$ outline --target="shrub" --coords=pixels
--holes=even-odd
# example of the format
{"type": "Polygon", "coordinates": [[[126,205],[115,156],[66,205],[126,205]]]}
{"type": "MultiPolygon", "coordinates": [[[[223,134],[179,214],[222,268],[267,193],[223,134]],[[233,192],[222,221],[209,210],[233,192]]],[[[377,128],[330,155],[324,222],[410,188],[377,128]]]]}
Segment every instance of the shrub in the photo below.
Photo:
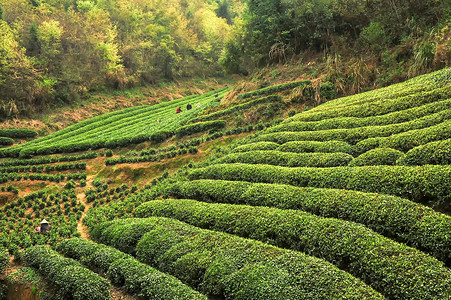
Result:
{"type": "Polygon", "coordinates": [[[414,298],[436,298],[445,297],[451,286],[451,272],[442,263],[418,250],[410,248],[379,235],[359,224],[333,219],[321,218],[304,212],[296,211],[238,205],[201,203],[193,200],[158,200],[145,203],[136,209],[135,216],[142,218],[156,216],[176,219],[198,227],[219,231],[262,241],[277,246],[305,252],[333,263],[338,267],[347,271],[353,275],[364,280],[376,290],[382,291],[383,295],[388,298],[402,298],[406,296],[414,298]]]}
{"type": "MultiPolygon", "coordinates": [[[[281,293],[288,295],[288,299],[296,299],[301,298],[307,294],[314,298],[347,297],[362,297],[381,298],[382,296],[355,278],[324,261],[301,253],[277,248],[257,241],[249,240],[223,233],[200,229],[173,219],[159,218],[138,219],[123,219],[102,224],[97,231],[104,240],[112,241],[114,235],[123,234],[137,228],[146,228],[136,245],[137,256],[142,262],[155,265],[162,271],[176,276],[193,287],[199,287],[202,292],[211,297],[242,299],[252,299],[275,298],[280,297],[281,293]],[[256,276],[255,271],[264,269],[256,276]]],[[[127,244],[127,248],[133,247],[135,240],[127,244]]]]}
{"type": "Polygon", "coordinates": [[[408,151],[405,156],[401,157],[397,162],[398,165],[421,165],[430,164],[451,165],[451,139],[447,139],[439,141],[435,142],[432,142],[416,147],[408,151]]]}
{"type": "Polygon", "coordinates": [[[59,294],[65,299],[111,299],[110,291],[110,284],[107,280],[88,270],[72,259],[64,258],[56,252],[45,246],[35,246],[30,248],[26,249],[24,256],[26,263],[32,267],[36,268],[44,276],[56,287],[59,294]]]}
{"type": "Polygon", "coordinates": [[[183,126],[176,130],[175,133],[177,137],[181,137],[190,135],[195,133],[209,131],[207,130],[212,130],[216,131],[225,128],[226,124],[226,121],[222,120],[218,120],[214,121],[209,121],[196,123],[183,126]]]}
{"type": "Polygon", "coordinates": [[[3,275],[3,273],[8,266],[9,264],[10,257],[8,252],[0,244],[0,275],[3,275]]]}
{"type": "Polygon", "coordinates": [[[114,283],[120,285],[124,285],[128,292],[138,295],[147,299],[206,299],[206,297],[195,291],[182,283],[177,279],[169,275],[162,273],[151,267],[140,262],[131,256],[111,247],[79,238],[73,238],[62,242],[58,246],[58,251],[72,258],[80,261],[89,267],[105,274],[114,283]]]}
{"type": "Polygon", "coordinates": [[[354,167],[310,168],[291,168],[275,166],[242,164],[220,164],[209,166],[205,168],[190,170],[190,179],[209,179],[238,180],[254,182],[279,183],[322,188],[337,188],[386,194],[403,197],[418,202],[426,202],[430,205],[435,206],[443,205],[445,211],[450,201],[451,182],[446,179],[451,178],[451,166],[433,166],[429,165],[416,167],[398,166],[376,166],[354,167]]]}
{"type": "Polygon", "coordinates": [[[427,252],[450,265],[451,261],[451,217],[434,211],[430,208],[405,199],[386,195],[341,190],[308,188],[301,188],[288,185],[255,183],[236,181],[210,180],[197,180],[190,182],[178,182],[166,187],[164,191],[164,197],[189,198],[209,202],[275,207],[283,209],[294,209],[309,212],[325,217],[339,218],[363,224],[367,227],[381,234],[427,252]]]}
{"type": "Polygon", "coordinates": [[[251,152],[235,153],[227,155],[213,162],[216,163],[237,163],[260,164],[266,164],[283,166],[294,167],[331,167],[348,165],[351,160],[353,159],[351,155],[344,153],[290,153],[273,150],[262,151],[260,150],[255,150],[251,152]]]}
{"type": "Polygon", "coordinates": [[[107,149],[106,151],[105,149],[105,156],[108,157],[112,157],[113,155],[113,151],[111,149],[107,149]]]}
{"type": "Polygon", "coordinates": [[[353,159],[349,164],[349,166],[358,166],[381,165],[395,165],[397,160],[403,157],[404,153],[400,151],[394,149],[388,148],[377,148],[368,151],[353,159]]]}

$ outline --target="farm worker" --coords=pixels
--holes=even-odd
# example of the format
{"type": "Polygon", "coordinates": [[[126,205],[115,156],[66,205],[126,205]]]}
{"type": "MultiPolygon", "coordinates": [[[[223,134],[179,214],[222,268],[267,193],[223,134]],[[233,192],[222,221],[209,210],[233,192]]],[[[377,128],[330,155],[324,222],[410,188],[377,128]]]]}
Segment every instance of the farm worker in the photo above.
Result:
{"type": "Polygon", "coordinates": [[[196,104],[197,109],[198,108],[202,105],[198,102],[196,104]]]}
{"type": "Polygon", "coordinates": [[[176,113],[181,113],[182,112],[181,107],[178,107],[176,113]]]}
{"type": "Polygon", "coordinates": [[[219,101],[218,97],[218,93],[216,90],[215,94],[215,98],[218,102],[219,101]]]}
{"type": "Polygon", "coordinates": [[[188,109],[186,110],[190,110],[192,108],[191,104],[188,103],[186,108],[188,109]]]}

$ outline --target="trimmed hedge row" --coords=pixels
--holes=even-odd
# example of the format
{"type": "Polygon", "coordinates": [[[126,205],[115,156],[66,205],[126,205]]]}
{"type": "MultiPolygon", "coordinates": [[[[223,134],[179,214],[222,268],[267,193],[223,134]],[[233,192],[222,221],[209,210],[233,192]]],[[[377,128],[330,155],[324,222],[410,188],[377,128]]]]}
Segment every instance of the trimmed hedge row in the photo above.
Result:
{"type": "Polygon", "coordinates": [[[4,173],[25,172],[49,172],[53,171],[76,170],[85,170],[86,168],[86,163],[84,162],[78,162],[76,163],[59,164],[51,165],[43,165],[21,166],[1,167],[0,169],[0,173],[4,173]]]}
{"type": "Polygon", "coordinates": [[[311,80],[300,80],[302,81],[297,81],[280,84],[267,87],[260,89],[254,91],[248,92],[238,95],[237,99],[244,99],[262,95],[267,95],[276,93],[296,88],[301,86],[305,86],[311,84],[311,80]]]}
{"type": "Polygon", "coordinates": [[[250,240],[223,233],[201,229],[173,219],[159,218],[135,219],[122,219],[102,224],[92,231],[92,237],[121,249],[136,248],[137,257],[143,262],[156,266],[159,270],[172,274],[187,284],[200,290],[209,297],[225,299],[279,299],[282,294],[284,299],[324,299],[337,298],[382,299],[383,297],[358,279],[327,262],[298,252],[277,248],[258,241],[250,240]],[[132,233],[132,237],[126,239],[122,237],[132,233]]]}
{"type": "Polygon", "coordinates": [[[396,165],[398,159],[402,159],[404,153],[398,150],[393,149],[389,148],[376,148],[366,152],[355,158],[349,163],[349,166],[358,166],[381,165],[396,165]]]}
{"type": "Polygon", "coordinates": [[[377,234],[361,225],[341,220],[319,217],[303,212],[260,207],[224,204],[209,204],[191,200],[176,200],[172,199],[163,201],[159,200],[144,203],[136,209],[135,214],[138,218],[153,217],[151,216],[173,218],[195,226],[217,231],[223,231],[232,234],[262,241],[276,246],[304,252],[328,261],[361,279],[388,298],[397,299],[432,299],[445,298],[451,289],[451,271],[436,259],[417,250],[395,242],[377,234]]]}
{"type": "Polygon", "coordinates": [[[102,244],[98,244],[81,238],[73,238],[61,242],[57,248],[60,253],[81,262],[85,265],[94,270],[105,274],[113,284],[124,286],[128,292],[147,299],[192,299],[207,299],[206,297],[185,285],[177,279],[171,276],[158,271],[151,267],[140,262],[131,256],[111,247],[102,244]]]}
{"type": "Polygon", "coordinates": [[[9,265],[10,257],[7,251],[0,244],[0,276],[2,275],[5,270],[8,266],[9,265]]]}
{"type": "Polygon", "coordinates": [[[357,153],[363,153],[375,148],[393,148],[405,152],[411,149],[434,141],[447,139],[451,138],[451,119],[437,125],[421,129],[413,130],[385,137],[370,138],[359,142],[353,147],[357,153]]]}
{"type": "Polygon", "coordinates": [[[260,164],[266,164],[291,167],[327,167],[346,166],[354,159],[351,155],[344,153],[294,153],[282,152],[275,150],[256,150],[251,152],[235,153],[230,154],[216,160],[212,163],[237,163],[260,164]]]}
{"type": "Polygon", "coordinates": [[[216,131],[225,128],[227,123],[223,120],[214,120],[216,121],[212,121],[200,122],[183,126],[176,130],[175,133],[177,137],[181,137],[190,135],[195,133],[208,131],[209,130],[214,130],[216,131]]]}
{"type": "Polygon", "coordinates": [[[368,117],[364,118],[354,117],[341,117],[310,122],[301,122],[291,118],[285,120],[282,124],[273,127],[267,130],[268,132],[285,131],[306,131],[323,130],[343,128],[352,128],[368,126],[380,126],[411,121],[432,114],[448,109],[451,109],[451,99],[449,99],[404,110],[393,112],[388,114],[368,117]]]}
{"type": "Polygon", "coordinates": [[[89,153],[72,156],[60,156],[48,157],[44,157],[33,159],[17,159],[4,161],[0,162],[0,167],[19,166],[38,165],[51,163],[62,162],[68,162],[81,160],[88,159],[93,159],[97,157],[97,152],[91,152],[89,153]]]}
{"type": "Polygon", "coordinates": [[[344,106],[335,108],[329,106],[322,108],[318,107],[318,111],[314,109],[297,115],[293,117],[293,120],[304,121],[319,121],[325,119],[340,117],[368,117],[382,115],[415,107],[418,107],[426,104],[449,99],[451,98],[451,85],[449,82],[447,85],[430,91],[418,92],[400,97],[397,98],[387,99],[382,98],[380,101],[359,103],[344,106]],[[320,111],[320,109],[324,109],[324,111],[320,111]]]}
{"type": "Polygon", "coordinates": [[[223,116],[231,114],[235,112],[245,110],[256,105],[265,103],[274,102],[284,103],[283,101],[283,97],[279,95],[271,95],[264,97],[260,98],[241,104],[216,112],[206,115],[199,116],[190,120],[189,123],[193,123],[212,120],[217,119],[223,116]]]}
{"type": "Polygon", "coordinates": [[[272,141],[280,144],[291,141],[300,141],[311,140],[315,141],[342,140],[354,144],[362,140],[374,137],[385,137],[409,131],[409,130],[422,129],[439,124],[443,124],[451,119],[451,109],[443,111],[407,122],[382,126],[370,126],[347,129],[336,129],[313,131],[293,131],[266,133],[262,131],[262,135],[256,137],[255,141],[272,141]]]}
{"type": "Polygon", "coordinates": [[[254,143],[241,145],[233,149],[232,152],[236,153],[247,152],[258,150],[276,150],[279,146],[279,144],[272,142],[256,142],[254,143]]]}
{"type": "Polygon", "coordinates": [[[60,299],[70,299],[91,300],[111,299],[110,291],[111,285],[107,280],[87,269],[74,260],[61,256],[55,251],[46,246],[34,246],[25,250],[24,257],[27,264],[32,267],[38,269],[41,274],[52,283],[52,287],[56,287],[59,295],[60,299]]]}
{"type": "Polygon", "coordinates": [[[274,207],[282,209],[293,209],[306,211],[324,217],[338,218],[363,224],[367,227],[381,234],[431,254],[451,266],[451,217],[434,211],[430,208],[399,197],[345,190],[309,188],[301,188],[288,185],[255,183],[236,181],[208,180],[199,180],[190,182],[178,182],[166,187],[164,194],[168,196],[196,199],[201,201],[274,207]]]}
{"type": "Polygon", "coordinates": [[[451,166],[436,166],[430,165],[413,167],[407,166],[375,166],[353,167],[309,168],[294,168],[266,165],[238,164],[218,164],[192,170],[189,175],[189,179],[208,179],[237,180],[255,182],[289,184],[297,186],[303,186],[325,188],[336,188],[385,194],[403,197],[418,202],[426,203],[433,206],[442,205],[447,209],[451,201],[451,179],[451,166]]]}
{"type": "Polygon", "coordinates": [[[39,134],[35,131],[30,129],[20,128],[8,128],[6,129],[0,129],[0,137],[19,138],[34,138],[39,134]]]}
{"type": "Polygon", "coordinates": [[[424,145],[419,146],[412,149],[407,152],[404,157],[400,158],[397,162],[397,164],[402,165],[423,165],[428,164],[451,165],[451,139],[447,139],[439,141],[428,143],[424,145]]]}
{"type": "Polygon", "coordinates": [[[14,140],[12,138],[6,137],[0,137],[0,145],[5,146],[13,145],[14,144],[14,140]]]}
{"type": "Polygon", "coordinates": [[[302,153],[318,152],[323,153],[333,153],[338,152],[347,153],[352,155],[354,152],[353,147],[347,143],[343,141],[330,140],[330,141],[321,142],[315,141],[298,141],[288,142],[281,145],[276,149],[279,151],[285,152],[302,153]]]}

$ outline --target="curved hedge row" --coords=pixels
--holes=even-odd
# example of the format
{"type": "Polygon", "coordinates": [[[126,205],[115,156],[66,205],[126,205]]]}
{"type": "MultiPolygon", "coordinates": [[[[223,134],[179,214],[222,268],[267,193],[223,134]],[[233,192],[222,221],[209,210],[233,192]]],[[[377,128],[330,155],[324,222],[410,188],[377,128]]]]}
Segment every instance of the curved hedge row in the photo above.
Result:
{"type": "Polygon", "coordinates": [[[349,166],[358,166],[381,165],[396,165],[397,160],[402,158],[404,155],[404,153],[398,150],[393,149],[389,148],[376,148],[366,152],[355,158],[349,163],[349,166]]]}
{"type": "Polygon", "coordinates": [[[288,184],[299,186],[326,188],[336,188],[385,194],[403,197],[418,202],[428,202],[431,206],[439,205],[448,206],[451,201],[451,180],[451,166],[436,166],[430,165],[414,167],[404,166],[375,166],[353,167],[309,168],[292,168],[266,165],[238,164],[219,164],[192,170],[189,175],[189,179],[208,179],[237,180],[255,182],[288,184]]]}
{"type": "Polygon", "coordinates": [[[313,131],[298,131],[276,132],[265,134],[264,132],[255,138],[256,141],[272,141],[280,144],[291,141],[303,141],[308,140],[315,141],[342,140],[352,144],[354,144],[362,140],[374,137],[386,137],[411,130],[427,128],[434,125],[438,126],[450,121],[451,117],[451,109],[443,111],[404,123],[393,124],[381,126],[370,126],[347,129],[336,129],[313,131]]]}
{"type": "Polygon", "coordinates": [[[451,165],[451,139],[447,139],[439,141],[429,143],[414,148],[408,151],[403,157],[398,160],[397,164],[402,165],[421,165],[430,164],[451,165]]]}
{"type": "Polygon", "coordinates": [[[451,217],[434,211],[430,208],[402,198],[377,194],[343,190],[308,188],[301,188],[288,185],[255,183],[235,181],[209,180],[198,180],[190,182],[178,182],[167,187],[165,194],[180,198],[189,198],[209,202],[214,202],[274,207],[285,209],[296,209],[305,211],[325,217],[339,218],[363,224],[367,227],[381,234],[429,253],[451,266],[451,217]]]}
{"type": "Polygon", "coordinates": [[[195,133],[208,131],[209,130],[219,130],[225,128],[227,123],[223,120],[214,120],[216,121],[212,121],[200,122],[183,126],[176,130],[175,133],[177,137],[181,137],[190,135],[195,133]]]}
{"type": "Polygon", "coordinates": [[[244,99],[262,95],[267,95],[280,92],[287,90],[296,88],[301,86],[305,86],[311,84],[311,80],[300,80],[302,81],[297,81],[280,84],[267,87],[238,95],[237,99],[244,99]]]}
{"type": "Polygon", "coordinates": [[[308,131],[323,130],[343,128],[352,128],[368,126],[380,126],[411,121],[432,114],[448,109],[451,109],[451,99],[440,101],[404,110],[394,112],[383,115],[373,116],[364,118],[354,117],[340,117],[318,121],[306,122],[297,121],[292,118],[287,119],[281,124],[268,129],[267,132],[288,131],[308,131]]]}
{"type": "Polygon", "coordinates": [[[136,247],[137,256],[141,261],[155,266],[162,271],[172,274],[190,286],[199,288],[206,296],[230,299],[277,299],[282,295],[287,299],[324,299],[337,298],[382,299],[381,295],[356,278],[325,261],[297,252],[278,248],[256,241],[246,239],[223,233],[200,229],[173,219],[159,218],[135,219],[122,219],[102,224],[92,231],[92,237],[108,244],[112,243],[119,249],[123,248],[127,249],[136,247]],[[123,239],[118,245],[118,239],[129,233],[134,235],[128,240],[123,239]]]}
{"type": "Polygon", "coordinates": [[[68,162],[81,160],[88,159],[92,159],[97,157],[97,152],[91,152],[89,153],[72,156],[62,156],[44,157],[33,159],[16,159],[4,161],[0,162],[0,167],[19,166],[38,165],[51,163],[62,162],[68,162]]]}
{"type": "Polygon", "coordinates": [[[237,153],[253,151],[258,150],[276,150],[279,146],[279,144],[272,142],[256,142],[254,143],[241,145],[233,149],[232,152],[237,153]]]}
{"type": "Polygon", "coordinates": [[[296,153],[282,152],[275,150],[256,150],[251,152],[235,153],[230,154],[216,160],[212,163],[237,163],[260,164],[266,164],[291,167],[328,167],[345,166],[353,160],[351,155],[344,153],[296,153]]]}
{"type": "Polygon", "coordinates": [[[41,274],[52,283],[52,286],[56,287],[59,295],[63,299],[97,300],[106,299],[111,299],[110,290],[111,285],[107,280],[87,269],[77,262],[71,259],[63,257],[53,250],[46,246],[34,246],[25,250],[24,257],[27,264],[39,270],[41,274]]]}
{"type": "Polygon", "coordinates": [[[437,125],[421,129],[412,130],[386,137],[368,138],[370,139],[363,140],[357,143],[354,148],[356,152],[363,153],[374,148],[393,148],[405,152],[411,149],[434,141],[447,139],[451,138],[451,119],[437,125]]]}
{"type": "Polygon", "coordinates": [[[325,119],[340,117],[367,117],[387,114],[397,111],[405,110],[410,108],[417,107],[442,100],[446,100],[451,98],[451,82],[443,86],[430,91],[421,91],[400,97],[387,99],[381,98],[380,101],[357,103],[335,108],[329,106],[323,107],[324,111],[319,110],[321,106],[316,109],[296,115],[292,120],[305,121],[319,121],[325,119]]]}
{"type": "Polygon", "coordinates": [[[195,226],[217,231],[223,231],[232,234],[262,241],[276,246],[304,252],[328,261],[358,277],[388,298],[397,299],[432,299],[445,298],[451,289],[451,270],[447,269],[441,262],[417,250],[395,242],[377,234],[361,225],[336,219],[323,218],[299,211],[225,204],[209,204],[191,200],[176,200],[172,199],[163,201],[159,200],[144,203],[136,209],[135,215],[140,218],[155,216],[173,218],[195,226]]]}
{"type": "Polygon", "coordinates": [[[12,138],[6,137],[0,137],[0,145],[5,146],[13,145],[14,144],[14,140],[12,138]]]}
{"type": "Polygon", "coordinates": [[[8,128],[6,129],[0,129],[0,137],[19,138],[34,138],[39,134],[34,130],[23,128],[8,128]]]}
{"type": "Polygon", "coordinates": [[[298,141],[288,142],[281,145],[276,149],[279,151],[285,152],[304,153],[314,152],[327,153],[331,153],[340,152],[350,154],[352,155],[354,152],[353,147],[347,143],[343,141],[330,140],[330,141],[321,142],[315,141],[298,141]]]}
{"type": "Polygon", "coordinates": [[[131,256],[111,247],[102,244],[98,244],[81,238],[73,238],[61,242],[58,246],[58,251],[64,255],[79,261],[91,268],[105,274],[114,284],[123,285],[129,293],[135,294],[146,299],[188,299],[192,300],[197,299],[207,299],[206,297],[197,292],[185,285],[177,279],[171,276],[158,271],[151,267],[140,262],[131,256]]]}
{"type": "Polygon", "coordinates": [[[202,115],[192,119],[188,122],[193,123],[213,120],[221,117],[227,115],[231,114],[235,112],[245,110],[256,105],[265,103],[274,102],[284,103],[283,98],[279,95],[271,95],[264,97],[260,98],[247,102],[216,112],[206,115],[202,115]]]}

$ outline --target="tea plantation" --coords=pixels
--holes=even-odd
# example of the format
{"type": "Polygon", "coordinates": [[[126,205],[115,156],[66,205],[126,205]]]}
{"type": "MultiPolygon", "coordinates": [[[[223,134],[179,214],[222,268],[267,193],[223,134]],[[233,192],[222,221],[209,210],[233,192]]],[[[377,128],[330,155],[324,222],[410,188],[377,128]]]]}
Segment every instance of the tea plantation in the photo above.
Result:
{"type": "MultiPolygon", "coordinates": [[[[112,299],[112,286],[137,299],[451,299],[451,69],[448,68],[381,89],[333,100],[280,121],[234,128],[218,118],[269,102],[284,102],[283,91],[308,86],[310,82],[298,81],[280,86],[266,87],[237,97],[240,103],[226,109],[200,114],[216,100],[213,92],[147,107],[134,107],[90,119],[47,136],[1,150],[0,172],[2,191],[11,198],[3,203],[0,215],[0,273],[8,268],[10,257],[45,276],[52,295],[60,299],[112,299]],[[125,164],[131,168],[158,166],[181,157],[195,157],[209,145],[227,136],[236,140],[195,163],[184,164],[177,171],[144,180],[140,187],[124,182],[115,185],[113,179],[99,173],[115,170],[125,164]],[[50,182],[53,187],[30,193],[16,187],[22,181],[50,182]],[[43,218],[50,219],[53,229],[45,234],[36,234],[33,227],[43,218]],[[146,145],[122,154],[134,144],[146,145]],[[99,152],[71,153],[109,147],[99,152]],[[191,111],[184,110],[188,102],[194,106],[191,111]],[[183,113],[175,114],[177,106],[182,106],[183,113]]],[[[219,97],[224,96],[230,89],[219,90],[219,97]]]]}

